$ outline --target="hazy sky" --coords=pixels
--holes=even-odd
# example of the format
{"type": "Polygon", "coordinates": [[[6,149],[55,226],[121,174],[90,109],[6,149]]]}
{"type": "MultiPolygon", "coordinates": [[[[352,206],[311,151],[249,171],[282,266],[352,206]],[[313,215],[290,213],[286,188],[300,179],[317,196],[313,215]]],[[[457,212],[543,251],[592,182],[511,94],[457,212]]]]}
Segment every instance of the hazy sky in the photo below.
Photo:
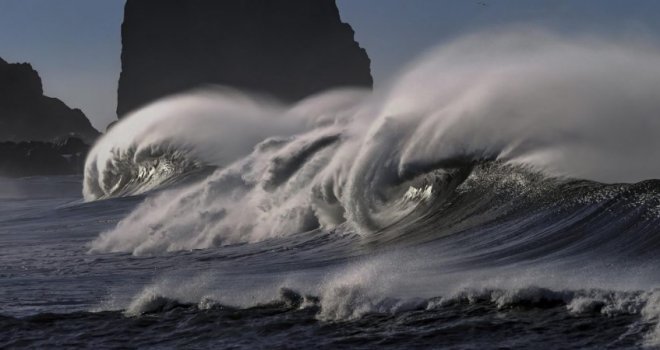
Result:
{"type": "MultiPolygon", "coordinates": [[[[654,40],[660,32],[660,1],[649,0],[432,0],[337,0],[343,20],[351,24],[361,45],[366,48],[372,60],[372,70],[377,84],[383,84],[409,61],[431,47],[466,33],[520,23],[537,25],[570,34],[586,32],[607,35],[641,37],[654,40]]],[[[120,66],[120,30],[124,0],[0,0],[0,56],[10,62],[31,62],[43,79],[46,94],[63,100],[72,107],[80,107],[98,129],[103,130],[108,123],[115,119],[116,89],[120,66]]]]}

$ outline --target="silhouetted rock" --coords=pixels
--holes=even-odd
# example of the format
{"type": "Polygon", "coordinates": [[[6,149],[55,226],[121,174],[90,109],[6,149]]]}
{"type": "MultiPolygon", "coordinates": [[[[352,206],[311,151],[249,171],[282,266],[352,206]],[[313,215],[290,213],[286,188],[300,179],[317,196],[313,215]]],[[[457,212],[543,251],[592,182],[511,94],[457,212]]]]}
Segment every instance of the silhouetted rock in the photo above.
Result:
{"type": "Polygon", "coordinates": [[[44,96],[40,77],[30,64],[24,63],[10,64],[0,58],[0,141],[48,141],[75,136],[91,143],[100,134],[93,127],[84,114],[78,109],[71,109],[58,99],[44,96]]]}
{"type": "Polygon", "coordinates": [[[342,23],[334,0],[126,0],[122,30],[122,70],[119,82],[117,114],[121,116],[141,106],[161,97],[206,84],[219,84],[269,95],[285,101],[294,101],[329,88],[345,86],[371,87],[370,59],[354,39],[354,32],[348,24],[342,23]]]}
{"type": "Polygon", "coordinates": [[[41,79],[31,65],[26,63],[10,64],[0,58],[0,176],[64,175],[82,173],[85,159],[89,146],[99,134],[79,109],[71,109],[58,99],[44,96],[41,79]]]}
{"type": "Polygon", "coordinates": [[[0,176],[19,177],[24,176],[47,175],[58,175],[79,174],[83,173],[85,158],[90,147],[81,140],[77,138],[68,138],[60,141],[50,142],[29,141],[23,142],[0,142],[0,176]]]}

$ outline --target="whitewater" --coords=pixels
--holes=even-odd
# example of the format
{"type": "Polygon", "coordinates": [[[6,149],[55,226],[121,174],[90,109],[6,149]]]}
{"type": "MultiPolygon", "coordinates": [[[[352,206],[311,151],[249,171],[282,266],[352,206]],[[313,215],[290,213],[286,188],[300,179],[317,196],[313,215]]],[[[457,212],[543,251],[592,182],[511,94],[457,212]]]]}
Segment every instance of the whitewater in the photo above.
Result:
{"type": "Polygon", "coordinates": [[[157,101],[122,119],[95,144],[86,161],[84,177],[2,179],[0,198],[0,263],[3,291],[0,302],[0,347],[59,345],[70,348],[93,343],[96,347],[384,348],[654,348],[660,346],[660,230],[660,48],[656,43],[607,39],[587,35],[568,37],[528,27],[467,35],[423,55],[385,85],[372,91],[348,88],[329,91],[289,104],[227,87],[208,86],[157,101]]]}

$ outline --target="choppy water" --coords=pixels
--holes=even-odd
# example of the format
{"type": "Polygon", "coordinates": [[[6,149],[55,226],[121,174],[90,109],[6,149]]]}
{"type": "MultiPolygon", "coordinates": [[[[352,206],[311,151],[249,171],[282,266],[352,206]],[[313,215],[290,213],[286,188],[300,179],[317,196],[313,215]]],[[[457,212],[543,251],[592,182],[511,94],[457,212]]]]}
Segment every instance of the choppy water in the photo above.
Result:
{"type": "MultiPolygon", "coordinates": [[[[450,196],[439,206],[429,205],[413,224],[401,222],[389,230],[406,234],[367,239],[352,233],[318,230],[258,242],[138,257],[127,253],[89,253],[90,244],[102,230],[110,229],[145,199],[141,196],[85,203],[79,194],[81,178],[67,177],[3,180],[4,187],[16,189],[3,195],[0,227],[2,292],[0,299],[2,332],[0,338],[2,347],[239,347],[390,347],[521,348],[540,347],[567,348],[635,348],[652,345],[655,338],[660,294],[651,286],[658,281],[658,257],[657,218],[650,215],[657,209],[659,182],[620,186],[606,186],[589,183],[562,184],[514,203],[502,201],[514,188],[484,195],[474,176],[462,184],[467,192],[450,196]],[[451,224],[440,224],[437,216],[455,218],[451,224]],[[475,215],[485,208],[498,207],[485,216],[475,215]],[[551,200],[529,203],[538,196],[549,196],[551,200]]],[[[487,167],[476,171],[494,176],[498,169],[487,167]]]]}
{"type": "Polygon", "coordinates": [[[660,131],[655,112],[660,110],[660,55],[656,49],[587,38],[569,40],[544,33],[497,33],[470,37],[442,48],[409,68],[386,89],[369,93],[351,90],[328,92],[289,107],[229,90],[195,92],[158,102],[121,121],[95,145],[87,160],[84,177],[0,179],[0,347],[193,348],[592,348],[652,348],[660,345],[660,235],[660,166],[655,162],[660,131]]]}

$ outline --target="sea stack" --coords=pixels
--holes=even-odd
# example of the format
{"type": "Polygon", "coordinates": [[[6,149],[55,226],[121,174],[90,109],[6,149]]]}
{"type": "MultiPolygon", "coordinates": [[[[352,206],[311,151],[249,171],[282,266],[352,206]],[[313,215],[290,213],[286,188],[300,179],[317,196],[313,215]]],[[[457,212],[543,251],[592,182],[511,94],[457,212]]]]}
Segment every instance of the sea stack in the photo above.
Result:
{"type": "Polygon", "coordinates": [[[117,115],[122,117],[131,111],[162,97],[208,84],[224,85],[269,96],[285,102],[292,102],[326,89],[349,86],[371,87],[373,83],[370,71],[370,61],[366,51],[355,41],[353,29],[341,20],[334,0],[127,0],[122,27],[122,70],[119,81],[117,115]]]}

